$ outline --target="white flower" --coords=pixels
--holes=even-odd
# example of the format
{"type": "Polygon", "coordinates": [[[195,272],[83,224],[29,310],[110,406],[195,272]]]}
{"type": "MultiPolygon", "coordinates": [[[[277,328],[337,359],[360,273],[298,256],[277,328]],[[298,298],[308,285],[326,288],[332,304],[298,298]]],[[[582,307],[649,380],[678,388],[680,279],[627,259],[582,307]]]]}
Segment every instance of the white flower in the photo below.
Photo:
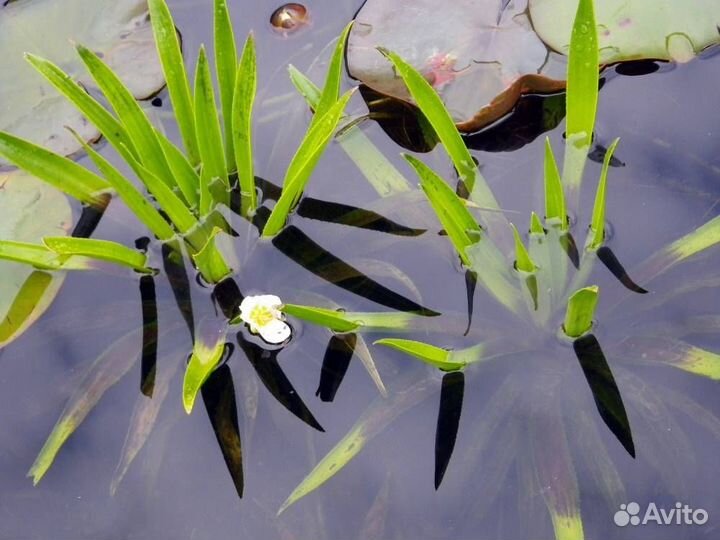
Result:
{"type": "Polygon", "coordinates": [[[281,299],[274,295],[258,295],[245,297],[240,306],[240,319],[249,325],[250,331],[261,336],[262,339],[271,344],[280,344],[287,340],[291,334],[290,326],[284,320],[283,315],[279,308],[282,304],[281,299]]]}

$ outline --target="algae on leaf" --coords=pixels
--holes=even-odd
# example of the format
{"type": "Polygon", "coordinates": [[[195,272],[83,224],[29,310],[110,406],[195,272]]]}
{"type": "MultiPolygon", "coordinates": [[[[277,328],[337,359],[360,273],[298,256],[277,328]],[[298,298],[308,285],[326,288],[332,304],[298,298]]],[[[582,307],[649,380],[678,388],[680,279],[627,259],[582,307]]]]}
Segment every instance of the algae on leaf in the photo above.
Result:
{"type": "Polygon", "coordinates": [[[72,127],[85,141],[99,137],[99,133],[75,108],[71,103],[53,89],[24,59],[26,53],[37,54],[57,64],[84,86],[92,87],[73,44],[82,43],[101,55],[103,59],[120,77],[137,99],[146,99],[165,85],[147,12],[147,3],[141,0],[23,0],[9,4],[0,11],[0,125],[0,129],[30,140],[62,155],[71,155],[82,148],[65,126],[72,127]]]}

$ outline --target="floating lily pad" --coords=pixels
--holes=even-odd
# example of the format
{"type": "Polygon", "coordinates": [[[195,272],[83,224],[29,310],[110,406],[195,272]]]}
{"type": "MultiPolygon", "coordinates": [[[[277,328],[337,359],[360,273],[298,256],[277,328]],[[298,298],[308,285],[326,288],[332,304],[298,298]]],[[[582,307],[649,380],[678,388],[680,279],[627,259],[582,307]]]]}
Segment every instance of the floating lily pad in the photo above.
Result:
{"type": "MultiPolygon", "coordinates": [[[[72,223],[72,211],[67,199],[62,193],[33,177],[19,171],[0,175],[0,239],[37,243],[45,236],[67,235],[72,223]]],[[[0,261],[0,348],[16,338],[44,313],[58,292],[64,279],[64,273],[58,272],[50,274],[20,263],[0,261]]]]}
{"type": "Polygon", "coordinates": [[[99,137],[99,132],[64,98],[57,93],[24,59],[24,53],[30,52],[50,59],[91,90],[90,81],[74,48],[75,43],[86,45],[101,55],[138,99],[148,98],[162,88],[164,81],[147,12],[147,2],[142,0],[17,0],[0,9],[0,129],[30,140],[63,155],[70,155],[80,150],[80,146],[64,126],[70,126],[88,141],[99,137]]]}
{"type": "Polygon", "coordinates": [[[368,0],[358,14],[348,42],[348,65],[351,75],[381,93],[408,101],[410,97],[400,77],[395,74],[391,64],[376,48],[382,47],[397,53],[421,72],[440,94],[461,131],[472,132],[509,113],[522,94],[554,92],[565,88],[561,69],[559,78],[550,76],[551,71],[558,71],[549,59],[548,50],[534,31],[527,15],[527,1],[481,0],[458,0],[441,5],[432,0],[368,0]]]}
{"type": "MultiPolygon", "coordinates": [[[[595,3],[601,61],[606,64],[643,59],[666,60],[681,62],[688,61],[701,51],[720,42],[720,2],[715,0],[633,0],[602,0],[595,3]]],[[[535,30],[543,41],[554,50],[566,54],[568,50],[573,20],[578,0],[529,0],[530,14],[535,30]]]]}

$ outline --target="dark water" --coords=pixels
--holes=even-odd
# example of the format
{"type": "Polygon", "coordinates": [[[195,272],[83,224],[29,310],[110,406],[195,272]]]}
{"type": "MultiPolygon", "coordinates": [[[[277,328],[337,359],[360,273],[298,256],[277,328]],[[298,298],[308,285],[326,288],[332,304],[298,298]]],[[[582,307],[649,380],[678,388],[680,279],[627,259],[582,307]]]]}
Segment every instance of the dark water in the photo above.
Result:
{"type": "MultiPolygon", "coordinates": [[[[300,327],[292,344],[279,355],[284,370],[326,431],[317,433],[288,413],[260,386],[248,362],[237,352],[230,362],[238,394],[245,463],[245,497],[239,501],[219,452],[211,426],[200,407],[189,417],[181,410],[179,370],[174,377],[154,431],[113,496],[108,493],[138,391],[139,366],[109,391],[61,451],[52,469],[35,489],[25,474],[81,375],[104,348],[140,323],[136,280],[90,274],[70,275],[55,305],[22,339],[1,352],[0,393],[0,539],[98,540],[103,539],[369,539],[546,540],[553,536],[543,497],[544,486],[529,468],[529,449],[538,428],[563,418],[573,454],[587,538],[705,539],[719,536],[720,502],[717,438],[667,403],[670,395],[688,396],[720,416],[718,384],[671,369],[613,363],[633,427],[638,459],[632,460],[600,421],[571,351],[550,343],[547,350],[468,370],[464,409],[454,457],[438,492],[433,489],[434,443],[438,396],[436,391],[401,416],[326,485],[275,518],[281,502],[377,397],[377,390],[355,358],[333,404],[314,398],[328,334],[315,327],[300,327]],[[703,527],[655,526],[617,528],[611,519],[620,502],[672,507],[676,500],[707,511],[711,519],[703,527]],[[617,468],[626,492],[609,497],[594,469],[601,446],[617,468]],[[494,420],[498,430],[484,433],[494,420]]],[[[614,232],[610,245],[628,268],[720,212],[720,111],[715,90],[720,84],[720,57],[715,56],[641,77],[611,76],[602,92],[596,137],[600,145],[622,137],[617,156],[626,166],[611,170],[607,215],[614,232]]],[[[465,286],[448,244],[423,202],[382,202],[336,143],[320,164],[307,192],[308,196],[374,208],[407,226],[432,228],[420,238],[390,237],[295,217],[293,223],[335,255],[359,266],[375,259],[392,264],[412,280],[426,306],[444,312],[447,322],[440,332],[410,336],[445,346],[474,344],[456,328],[465,314],[465,286]]],[[[327,45],[359,8],[361,1],[308,1],[313,27],[286,39],[275,35],[266,23],[276,4],[230,2],[239,39],[254,28],[258,42],[261,93],[257,109],[257,174],[278,184],[310,117],[285,74],[288,61],[321,80],[313,60],[327,58],[327,45]]],[[[692,315],[716,313],[719,295],[707,288],[642,313],[661,292],[701,277],[712,277],[720,259],[715,253],[663,277],[650,287],[654,294],[634,298],[600,320],[597,335],[608,349],[632,332],[632,324],[658,320],[681,322],[692,315]]],[[[322,294],[350,310],[376,310],[378,306],[320,281],[269,246],[255,246],[238,281],[245,294],[276,291],[285,301],[303,303],[307,292],[322,294]]],[[[476,153],[486,177],[512,220],[524,226],[531,209],[540,210],[542,142],[542,137],[510,153],[476,153]]],[[[428,388],[439,389],[441,376],[401,355],[374,346],[373,353],[390,394],[429,378],[428,388]]],[[[211,43],[211,2],[171,1],[187,50],[194,53],[201,42],[211,43]]],[[[95,236],[129,243],[144,233],[119,205],[112,205],[95,236]]],[[[492,301],[478,290],[473,335],[506,325],[492,301]]],[[[161,341],[161,371],[182,363],[191,344],[183,331],[161,341]]],[[[602,289],[601,312],[625,295],[609,273],[598,268],[590,279],[602,289]]],[[[167,284],[159,281],[161,328],[182,325],[167,284]]],[[[375,124],[363,129],[410,179],[396,147],[375,124]]],[[[590,208],[600,164],[589,163],[581,208],[590,208]]],[[[389,287],[413,298],[408,285],[381,272],[372,277],[389,287]]],[[[450,174],[441,151],[436,150],[426,161],[450,174]]],[[[704,334],[693,342],[717,350],[720,340],[704,334]]],[[[208,293],[196,292],[195,304],[210,310],[208,293]]],[[[549,134],[558,151],[562,143],[562,124],[549,134]]],[[[582,231],[589,216],[580,215],[578,231],[582,231]]],[[[362,103],[356,100],[350,111],[362,113],[362,103]]]]}

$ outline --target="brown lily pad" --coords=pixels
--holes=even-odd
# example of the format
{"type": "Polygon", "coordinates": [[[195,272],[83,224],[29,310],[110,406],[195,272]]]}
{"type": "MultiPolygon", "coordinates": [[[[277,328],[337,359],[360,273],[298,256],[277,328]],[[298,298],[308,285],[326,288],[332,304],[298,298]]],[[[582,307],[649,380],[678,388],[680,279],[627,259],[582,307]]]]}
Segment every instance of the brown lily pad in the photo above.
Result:
{"type": "Polygon", "coordinates": [[[368,0],[358,14],[348,42],[348,65],[350,74],[378,92],[408,101],[410,97],[400,77],[395,74],[391,65],[376,48],[382,47],[396,52],[418,69],[440,94],[461,131],[466,132],[476,131],[507,114],[524,93],[551,93],[564,89],[563,70],[551,61],[548,49],[533,30],[528,16],[526,1],[509,2],[501,0],[459,0],[442,5],[430,0],[368,0]]]}

